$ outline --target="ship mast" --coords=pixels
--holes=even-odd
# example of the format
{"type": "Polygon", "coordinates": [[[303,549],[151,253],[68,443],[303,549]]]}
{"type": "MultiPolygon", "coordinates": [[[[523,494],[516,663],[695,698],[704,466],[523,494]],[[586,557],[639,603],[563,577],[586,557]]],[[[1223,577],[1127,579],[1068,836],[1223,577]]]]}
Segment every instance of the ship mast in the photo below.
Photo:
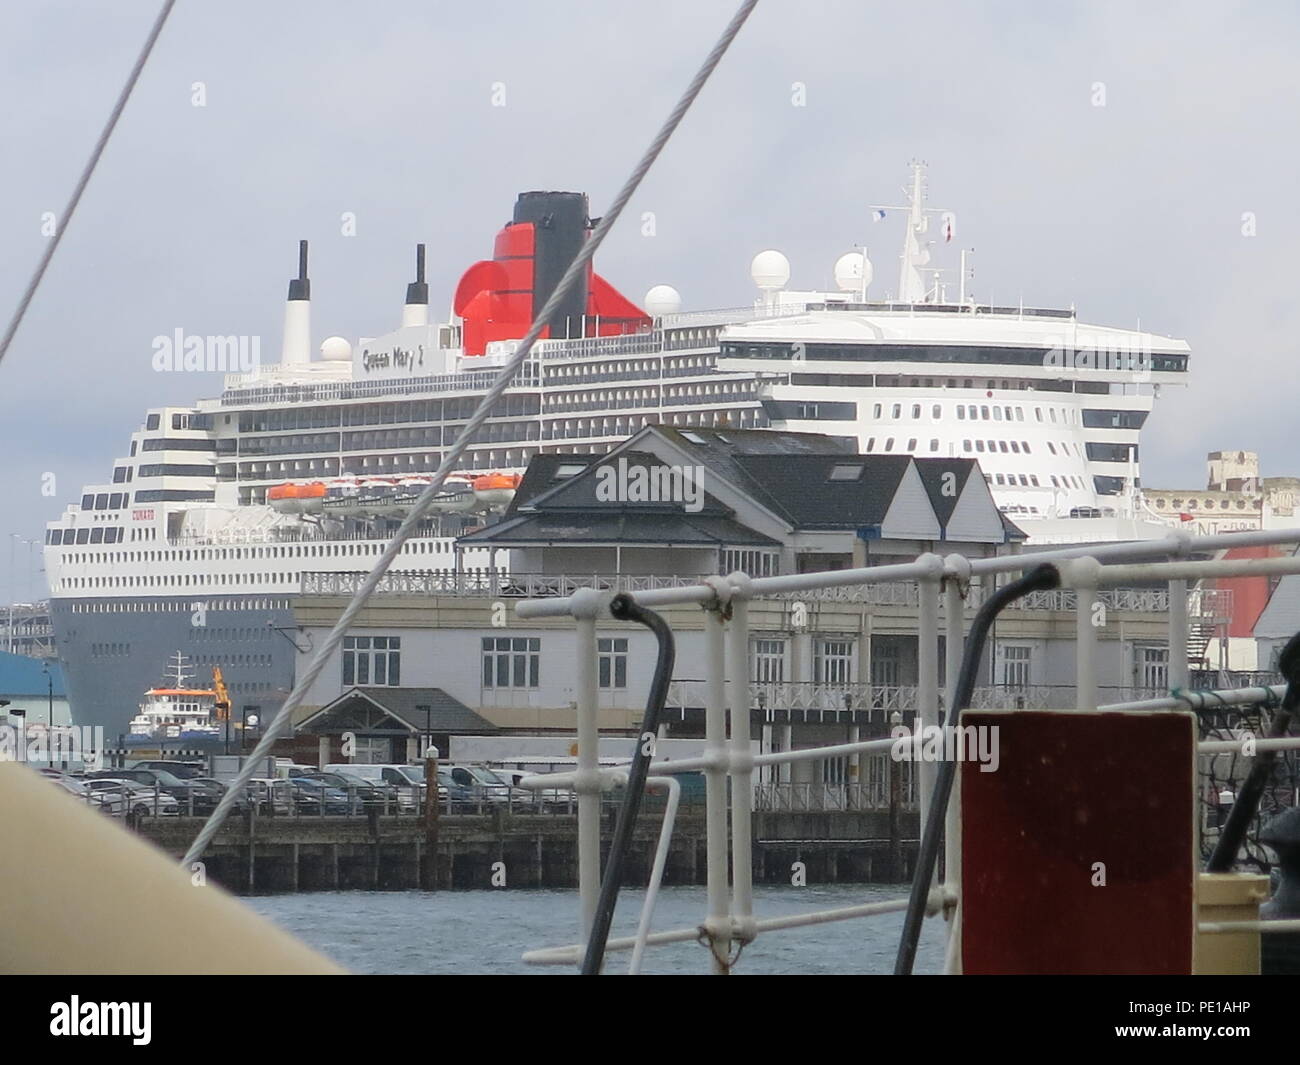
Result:
{"type": "Polygon", "coordinates": [[[179,650],[173,655],[174,661],[169,662],[168,669],[170,686],[175,689],[187,689],[190,676],[187,658],[179,650]]]}
{"type": "Polygon", "coordinates": [[[912,164],[912,181],[910,189],[906,190],[908,202],[908,217],[901,259],[898,298],[901,303],[919,303],[925,300],[925,289],[919,268],[929,263],[929,250],[918,240],[928,230],[928,219],[924,211],[923,204],[925,194],[924,177],[925,164],[915,160],[912,164]]]}

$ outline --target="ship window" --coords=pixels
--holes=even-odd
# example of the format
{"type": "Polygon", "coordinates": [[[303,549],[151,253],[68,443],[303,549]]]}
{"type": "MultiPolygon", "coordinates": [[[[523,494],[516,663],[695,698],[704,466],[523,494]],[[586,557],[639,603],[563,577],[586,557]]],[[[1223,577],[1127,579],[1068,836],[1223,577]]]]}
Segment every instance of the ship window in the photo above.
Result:
{"type": "Polygon", "coordinates": [[[937,420],[941,418],[941,407],[938,403],[932,406],[932,418],[937,420]]]}
{"type": "Polygon", "coordinates": [[[147,416],[146,426],[146,430],[155,430],[159,428],[160,422],[160,415],[156,413],[152,413],[147,416]]]}
{"type": "Polygon", "coordinates": [[[894,404],[892,407],[892,419],[901,419],[901,404],[894,404]]]}
{"type": "Polygon", "coordinates": [[[1021,441],[1021,445],[1022,449],[1025,454],[1032,454],[1031,449],[1029,443],[1026,441],[1021,441]]]}
{"type": "Polygon", "coordinates": [[[866,444],[866,451],[870,452],[874,450],[875,442],[875,438],[869,438],[866,444]]]}
{"type": "Polygon", "coordinates": [[[909,438],[906,450],[910,453],[914,453],[916,449],[917,439],[915,438],[909,438]]]}
{"type": "Polygon", "coordinates": [[[92,510],[94,505],[94,498],[93,494],[87,494],[82,496],[81,507],[82,511],[92,510]]]}
{"type": "Polygon", "coordinates": [[[972,451],[972,441],[969,439],[965,439],[963,442],[963,451],[968,452],[972,451]]]}
{"type": "Polygon", "coordinates": [[[888,438],[885,442],[884,450],[887,452],[892,451],[894,443],[894,438],[888,438]]]}
{"type": "Polygon", "coordinates": [[[1039,481],[1036,475],[1032,474],[1028,476],[1033,487],[1040,487],[1039,481]]]}
{"type": "Polygon", "coordinates": [[[1036,420],[1039,422],[1043,422],[1042,409],[1036,406],[1035,411],[1036,420]]]}
{"type": "Polygon", "coordinates": [[[931,438],[929,450],[932,452],[938,451],[939,447],[939,440],[936,438],[931,438]]]}
{"type": "Polygon", "coordinates": [[[1020,454],[1020,447],[1018,441],[1011,441],[1010,446],[1013,453],[1020,454]]]}
{"type": "Polygon", "coordinates": [[[964,420],[965,416],[965,406],[960,404],[956,408],[958,420],[964,420]]]}
{"type": "Polygon", "coordinates": [[[873,419],[880,419],[882,415],[882,404],[878,403],[873,405],[873,419]]]}
{"type": "Polygon", "coordinates": [[[1000,486],[1004,484],[1004,475],[1000,473],[994,475],[995,477],[995,483],[1000,486]]]}
{"type": "Polygon", "coordinates": [[[1002,440],[997,442],[999,450],[1003,453],[1008,453],[1008,444],[1006,440],[1002,440]]]}
{"type": "Polygon", "coordinates": [[[1056,449],[1053,443],[1049,441],[1047,445],[1050,454],[1055,455],[1056,453],[1056,449]]]}
{"type": "Polygon", "coordinates": [[[989,420],[990,416],[989,412],[989,408],[986,406],[980,406],[980,416],[982,420],[989,420]]]}
{"type": "Polygon", "coordinates": [[[913,404],[911,416],[914,420],[920,418],[921,414],[921,404],[913,404]]]}
{"type": "Polygon", "coordinates": [[[978,440],[978,438],[975,442],[976,451],[982,454],[985,450],[985,444],[983,440],[978,440]]]}
{"type": "Polygon", "coordinates": [[[1024,415],[1023,408],[1017,406],[1015,409],[1016,420],[1024,422],[1024,415]]]}
{"type": "Polygon", "coordinates": [[[101,493],[96,495],[94,509],[97,510],[103,510],[108,508],[108,493],[101,493]]]}

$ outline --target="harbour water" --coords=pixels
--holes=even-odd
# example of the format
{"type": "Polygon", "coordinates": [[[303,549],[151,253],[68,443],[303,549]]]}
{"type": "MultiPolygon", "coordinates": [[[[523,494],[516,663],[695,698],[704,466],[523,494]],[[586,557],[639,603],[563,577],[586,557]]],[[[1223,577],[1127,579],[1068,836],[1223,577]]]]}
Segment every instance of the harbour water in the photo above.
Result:
{"type": "MultiPolygon", "coordinates": [[[[519,959],[524,950],[577,941],[577,896],[575,891],[505,889],[449,892],[322,892],[250,897],[243,902],[358,974],[497,974],[573,972],[572,968],[527,966],[519,959]]],[[[733,971],[737,974],[776,975],[886,974],[892,971],[903,915],[897,913],[765,934],[747,948],[733,971]]],[[[907,885],[836,885],[818,886],[755,886],[755,913],[759,919],[904,897],[907,885]]],[[[662,888],[652,929],[663,930],[698,925],[706,910],[706,889],[700,885],[662,888]]],[[[649,948],[642,971],[648,974],[687,974],[708,972],[706,948],[694,942],[649,948]]],[[[941,920],[930,920],[923,930],[916,965],[917,973],[936,973],[942,970],[944,926],[941,920]]],[[[628,889],[621,894],[612,936],[633,934],[645,892],[628,889]]],[[[626,973],[630,951],[610,954],[606,972],[626,973]]]]}

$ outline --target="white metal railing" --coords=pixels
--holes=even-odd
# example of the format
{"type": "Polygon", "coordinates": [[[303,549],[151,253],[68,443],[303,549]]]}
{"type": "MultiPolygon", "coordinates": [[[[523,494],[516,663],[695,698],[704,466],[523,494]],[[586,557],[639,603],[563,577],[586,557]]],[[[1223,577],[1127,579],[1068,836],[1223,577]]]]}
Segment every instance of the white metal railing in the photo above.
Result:
{"type": "MultiPolygon", "coordinates": [[[[706,678],[701,682],[706,751],[702,757],[652,762],[650,772],[662,776],[701,771],[706,781],[707,916],[700,926],[609,941],[609,951],[699,939],[708,946],[712,972],[727,972],[729,951],[768,931],[903,910],[906,899],[759,921],[752,913],[752,810],[797,803],[801,793],[781,780],[753,780],[771,767],[888,755],[895,742],[890,737],[752,754],[748,732],[757,694],[751,680],[749,605],[753,599],[909,582],[916,587],[919,683],[910,694],[922,726],[939,725],[942,706],[951,703],[961,662],[969,582],[973,576],[1027,571],[1043,562],[1057,563],[1064,595],[1046,600],[1049,609],[1075,610],[1076,683],[1067,706],[1082,709],[1132,710],[1255,703],[1280,696],[1282,688],[1235,688],[1206,694],[1188,691],[1188,627],[1195,615],[1218,615],[1227,600],[1216,595],[1188,595],[1195,582],[1221,577],[1300,574],[1300,556],[1188,562],[1185,557],[1237,547],[1300,543],[1300,529],[1241,532],[1194,538],[1178,532],[1156,541],[1098,545],[978,559],[928,554],[906,564],[752,579],[741,573],[631,592],[642,607],[693,604],[705,607],[706,678]],[[1169,616],[1169,692],[1150,692],[1121,687],[1103,688],[1098,674],[1095,608],[1107,592],[1122,609],[1158,609],[1162,599],[1169,616]],[[947,691],[940,700],[938,647],[941,630],[945,634],[947,691]],[[1114,596],[1150,584],[1164,584],[1158,595],[1114,596]],[[1120,701],[1099,707],[1103,691],[1120,701]]],[[[530,788],[573,787],[579,798],[579,891],[584,939],[591,931],[599,888],[601,771],[598,765],[597,620],[607,618],[612,591],[586,587],[565,596],[524,600],[515,607],[520,619],[571,616],[577,624],[575,692],[577,696],[578,765],[574,772],[526,777],[519,783],[530,788]]],[[[947,972],[961,971],[959,937],[953,934],[960,901],[960,792],[957,788],[946,812],[946,881],[928,894],[927,915],[943,912],[948,923],[947,972]]],[[[525,962],[570,965],[581,959],[580,944],[526,952],[525,962]]],[[[939,767],[925,760],[916,767],[920,818],[924,825],[939,767]]],[[[1198,749],[1203,757],[1240,750],[1240,739],[1202,741],[1198,749]]],[[[1300,737],[1254,740],[1255,751],[1300,749],[1300,737]]],[[[807,803],[837,801],[839,793],[824,786],[802,792],[807,803]]],[[[855,798],[878,803],[873,782],[855,798]]],[[[1019,696],[1047,697],[1042,689],[1012,689],[1019,696]]],[[[1222,932],[1220,925],[1204,924],[1201,931],[1222,932]]]]}

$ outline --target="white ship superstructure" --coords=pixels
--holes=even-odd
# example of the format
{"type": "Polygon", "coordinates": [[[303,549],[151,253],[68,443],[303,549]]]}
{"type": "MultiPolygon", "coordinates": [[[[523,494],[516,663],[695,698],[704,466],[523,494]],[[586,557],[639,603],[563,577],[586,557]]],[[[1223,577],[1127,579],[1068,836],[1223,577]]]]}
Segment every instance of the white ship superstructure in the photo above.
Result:
{"type": "Polygon", "coordinates": [[[846,254],[835,267],[841,290],[833,295],[783,291],[790,272],[783,256],[769,250],[755,259],[754,274],[773,316],[727,327],[721,340],[720,369],[760,376],[762,403],[773,427],[850,438],[865,453],[977,458],[998,504],[1037,542],[1132,536],[1147,514],[1139,506],[1139,433],[1162,387],[1185,383],[1190,347],[1183,341],[1151,333],[1082,323],[1074,311],[981,305],[965,296],[964,275],[955,301],[949,303],[942,270],[928,270],[929,248],[921,241],[932,213],[944,218],[942,232],[952,233],[951,212],[926,212],[923,167],[916,163],[908,201],[899,286],[902,299],[867,301],[872,265],[862,254],[846,254]],[[1083,525],[1069,519],[1104,519],[1083,525]]]}
{"type": "MultiPolygon", "coordinates": [[[[228,371],[220,396],[185,407],[151,408],[106,482],[90,486],[47,530],[46,562],[54,626],[77,721],[124,731],[143,679],[180,643],[198,666],[222,665],[236,703],[271,710],[290,689],[297,636],[289,603],[310,574],[368,571],[590,231],[585,195],[525,192],[488,259],[465,271],[446,322],[431,322],[422,246],[397,329],[376,338],[326,338],[313,359],[305,242],[286,306],[283,348],[278,363],[240,367],[233,338],[175,338],[173,357],[228,371]]],[[[948,303],[941,275],[928,269],[922,171],[915,169],[898,292],[905,298],[875,300],[866,255],[845,255],[837,266],[837,292],[788,292],[789,266],[777,252],[757,256],[753,272],[762,294],[754,307],[682,314],[675,290],[656,285],[640,309],[593,271],[555,318],[471,445],[434,511],[398,556],[393,573],[438,573],[450,589],[487,589],[494,558],[481,549],[457,549],[455,537],[490,520],[509,502],[514,478],[538,452],[600,453],[648,424],[785,428],[839,436],[868,452],[977,458],[999,503],[1039,542],[1135,536],[1139,431],[1161,387],[1185,378],[1187,344],[1148,333],[1083,325],[1072,312],[987,307],[965,297],[948,303]]]]}

